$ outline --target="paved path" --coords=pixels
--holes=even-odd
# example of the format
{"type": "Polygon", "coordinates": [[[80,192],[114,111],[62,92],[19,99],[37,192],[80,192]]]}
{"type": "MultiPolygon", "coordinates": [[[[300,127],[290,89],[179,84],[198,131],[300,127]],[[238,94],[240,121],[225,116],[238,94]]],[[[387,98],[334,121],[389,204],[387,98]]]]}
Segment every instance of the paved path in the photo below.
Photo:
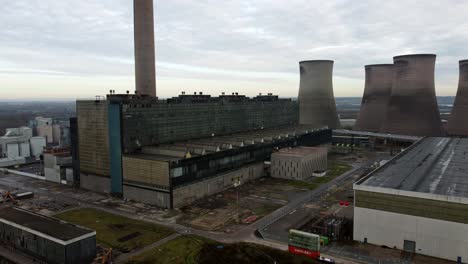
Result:
{"type": "Polygon", "coordinates": [[[120,255],[115,261],[115,263],[124,263],[129,260],[129,259],[142,253],[148,250],[155,248],[172,240],[182,235],[178,233],[175,233],[165,238],[147,246],[137,250],[130,253],[120,255]]]}

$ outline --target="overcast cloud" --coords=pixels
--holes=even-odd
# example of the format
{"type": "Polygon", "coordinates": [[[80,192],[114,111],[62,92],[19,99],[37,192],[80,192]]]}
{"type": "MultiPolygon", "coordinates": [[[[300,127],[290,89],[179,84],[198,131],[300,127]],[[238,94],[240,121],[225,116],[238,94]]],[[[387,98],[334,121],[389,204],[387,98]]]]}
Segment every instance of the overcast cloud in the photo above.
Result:
{"type": "MultiPolygon", "coordinates": [[[[331,59],[335,61],[334,82],[336,96],[361,96],[364,82],[364,64],[391,63],[393,56],[409,53],[434,53],[438,55],[436,69],[437,95],[455,95],[458,78],[458,60],[468,58],[468,0],[425,0],[401,1],[361,0],[357,1],[331,0],[260,0],[256,1],[174,0],[155,0],[157,74],[158,96],[163,97],[173,96],[182,91],[202,91],[213,94],[235,91],[249,95],[271,92],[287,97],[297,96],[299,82],[298,61],[313,59],[331,59]]],[[[79,98],[105,94],[110,88],[119,91],[134,90],[132,0],[127,0],[2,0],[0,7],[0,99],[33,98],[79,98]]]]}

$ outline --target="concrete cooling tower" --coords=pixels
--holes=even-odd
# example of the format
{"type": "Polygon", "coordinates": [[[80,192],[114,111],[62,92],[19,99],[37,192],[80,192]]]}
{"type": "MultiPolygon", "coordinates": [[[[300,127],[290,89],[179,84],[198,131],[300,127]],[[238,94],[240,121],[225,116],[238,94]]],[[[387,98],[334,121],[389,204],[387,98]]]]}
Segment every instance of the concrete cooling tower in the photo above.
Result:
{"type": "Polygon", "coordinates": [[[459,80],[458,89],[454,105],[450,116],[448,122],[447,132],[449,135],[460,136],[468,136],[468,60],[463,60],[459,62],[459,80]]]}
{"type": "Polygon", "coordinates": [[[391,95],[389,102],[386,118],[382,128],[382,132],[388,133],[419,136],[439,136],[444,135],[435,92],[434,76],[436,55],[430,54],[419,54],[417,55],[407,55],[394,57],[394,76],[391,95]]]}
{"type": "Polygon", "coordinates": [[[299,101],[300,113],[299,123],[305,125],[311,125],[318,128],[327,126],[333,129],[341,127],[337,113],[335,100],[333,90],[332,78],[333,68],[333,61],[325,60],[313,60],[311,61],[303,61],[299,63],[300,69],[300,84],[298,100],[299,101]]]}
{"type": "Polygon", "coordinates": [[[360,110],[354,129],[360,131],[379,132],[381,128],[387,112],[387,107],[391,94],[393,79],[393,64],[379,64],[375,65],[369,65],[365,66],[365,87],[360,110]]]}
{"type": "Polygon", "coordinates": [[[154,0],[134,0],[134,38],[135,66],[136,92],[141,95],[147,95],[155,97],[156,95],[155,66],[155,55],[154,32],[153,1],[154,0]]]}

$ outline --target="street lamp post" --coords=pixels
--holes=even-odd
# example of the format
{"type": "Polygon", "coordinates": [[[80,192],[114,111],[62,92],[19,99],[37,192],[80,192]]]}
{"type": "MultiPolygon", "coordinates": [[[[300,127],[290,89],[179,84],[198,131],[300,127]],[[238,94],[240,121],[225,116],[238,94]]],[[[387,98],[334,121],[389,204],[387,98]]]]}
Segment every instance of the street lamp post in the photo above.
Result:
{"type": "Polygon", "coordinates": [[[241,183],[240,177],[237,177],[233,179],[234,181],[234,186],[236,190],[237,201],[236,202],[237,219],[237,224],[241,223],[240,222],[239,209],[239,191],[238,187],[242,184],[241,183]]]}

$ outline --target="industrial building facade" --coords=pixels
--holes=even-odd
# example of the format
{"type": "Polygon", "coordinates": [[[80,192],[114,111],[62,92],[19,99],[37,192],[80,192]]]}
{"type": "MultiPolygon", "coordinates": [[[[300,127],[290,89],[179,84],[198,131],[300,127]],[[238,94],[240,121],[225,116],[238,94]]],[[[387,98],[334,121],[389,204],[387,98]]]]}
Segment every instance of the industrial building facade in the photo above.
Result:
{"type": "Polygon", "coordinates": [[[468,180],[466,173],[468,139],[452,138],[424,138],[383,166],[359,181],[354,185],[355,197],[354,220],[354,240],[401,249],[411,253],[417,253],[455,261],[459,260],[467,262],[468,256],[468,197],[468,180]]]}
{"type": "Polygon", "coordinates": [[[75,264],[88,263],[92,262],[96,255],[96,232],[52,218],[41,215],[15,207],[2,207],[0,210],[0,241],[5,244],[20,250],[38,260],[53,264],[75,264]]]}
{"type": "Polygon", "coordinates": [[[150,97],[141,97],[133,95],[110,95],[107,100],[85,101],[77,101],[78,129],[78,151],[80,158],[80,179],[81,187],[96,191],[117,194],[127,198],[169,208],[176,207],[231,186],[222,179],[228,179],[232,173],[241,173],[247,180],[263,176],[263,166],[256,165],[265,161],[276,148],[292,147],[302,144],[315,145],[331,141],[331,131],[327,129],[317,129],[305,126],[298,126],[298,106],[296,102],[271,95],[248,98],[237,94],[217,97],[202,94],[184,95],[163,101],[150,97]],[[193,187],[192,195],[187,195],[188,185],[193,187]],[[213,178],[217,178],[217,183],[209,182],[213,178]]]}
{"type": "Polygon", "coordinates": [[[283,149],[278,152],[273,153],[271,156],[271,176],[274,178],[280,178],[294,180],[305,180],[314,176],[325,174],[327,169],[327,155],[328,151],[327,148],[301,147],[289,149],[283,149]]]}

